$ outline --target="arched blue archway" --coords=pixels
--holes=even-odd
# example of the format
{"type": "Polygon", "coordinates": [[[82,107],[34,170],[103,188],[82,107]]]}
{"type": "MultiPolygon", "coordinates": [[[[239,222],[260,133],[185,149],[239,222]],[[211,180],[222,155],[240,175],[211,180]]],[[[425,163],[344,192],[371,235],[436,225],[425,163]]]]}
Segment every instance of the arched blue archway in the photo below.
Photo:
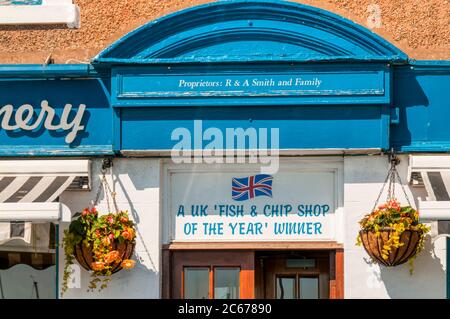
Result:
{"type": "Polygon", "coordinates": [[[221,129],[232,127],[281,128],[279,149],[334,149],[338,152],[353,148],[368,150],[388,148],[391,103],[392,65],[408,64],[408,57],[396,47],[369,30],[335,14],[309,6],[285,1],[231,0],[210,3],[179,11],[148,23],[126,35],[96,56],[92,61],[94,68],[111,70],[111,103],[115,110],[115,136],[120,136],[115,150],[167,150],[174,146],[169,136],[175,127],[192,127],[193,120],[200,119],[206,124],[221,129]],[[363,130],[370,133],[362,135],[363,130]]]}
{"type": "Polygon", "coordinates": [[[389,61],[395,63],[404,63],[408,59],[404,53],[377,35],[361,26],[330,12],[301,4],[282,1],[233,1],[215,2],[180,11],[148,23],[125,36],[103,51],[93,59],[93,63],[134,63],[215,62],[262,61],[296,61],[300,62],[313,61],[389,61]]]}

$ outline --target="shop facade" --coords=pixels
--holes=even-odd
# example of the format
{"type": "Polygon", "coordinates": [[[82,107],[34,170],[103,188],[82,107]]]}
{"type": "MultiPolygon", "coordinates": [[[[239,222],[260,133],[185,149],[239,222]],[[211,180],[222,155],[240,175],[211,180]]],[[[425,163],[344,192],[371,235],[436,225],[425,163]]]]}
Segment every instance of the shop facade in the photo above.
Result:
{"type": "MultiPolygon", "coordinates": [[[[450,82],[450,63],[445,61],[414,61],[385,40],[362,27],[329,12],[289,2],[243,1],[224,1],[183,10],[142,26],[104,50],[88,65],[2,66],[0,72],[0,212],[4,242],[19,241],[19,247],[0,248],[2,255],[1,278],[12,278],[30,270],[16,269],[27,262],[37,279],[46,270],[42,285],[56,288],[45,296],[59,298],[64,256],[58,244],[72,214],[81,211],[95,197],[104,157],[114,159],[108,177],[120,209],[128,210],[137,227],[136,270],[117,272],[107,289],[94,293],[87,292],[89,273],[76,266],[65,298],[444,298],[448,297],[447,238],[438,235],[449,233],[445,212],[450,208],[448,191],[450,133],[446,121],[450,108],[447,92],[450,82]],[[370,263],[364,249],[355,245],[361,217],[371,210],[388,171],[387,152],[393,149],[400,155],[399,171],[409,196],[420,209],[441,213],[442,221],[432,220],[432,237],[427,239],[425,251],[415,261],[414,276],[410,276],[407,264],[389,269],[370,263]],[[31,262],[37,246],[25,229],[45,223],[52,229],[55,244],[41,249],[41,261],[31,262]]],[[[3,294],[26,294],[7,287],[4,282],[3,294]]],[[[106,198],[100,198],[99,211],[107,211],[106,198]]],[[[31,280],[30,291],[37,294],[36,283],[31,280]]]]}

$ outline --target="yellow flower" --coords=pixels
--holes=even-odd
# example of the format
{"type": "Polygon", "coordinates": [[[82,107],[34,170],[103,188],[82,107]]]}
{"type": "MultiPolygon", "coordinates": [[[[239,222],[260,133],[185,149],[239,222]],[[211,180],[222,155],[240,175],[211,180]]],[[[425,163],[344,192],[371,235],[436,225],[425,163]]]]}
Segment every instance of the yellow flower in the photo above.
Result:
{"type": "Polygon", "coordinates": [[[134,268],[135,264],[135,261],[134,261],[130,259],[126,259],[122,261],[121,266],[124,269],[130,269],[134,268]]]}

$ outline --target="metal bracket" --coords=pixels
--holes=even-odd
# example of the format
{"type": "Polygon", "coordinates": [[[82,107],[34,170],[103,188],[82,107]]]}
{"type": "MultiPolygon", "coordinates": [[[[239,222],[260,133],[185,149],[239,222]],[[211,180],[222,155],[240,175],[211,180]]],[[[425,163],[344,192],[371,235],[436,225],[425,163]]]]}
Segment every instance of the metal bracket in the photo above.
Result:
{"type": "Polygon", "coordinates": [[[391,165],[395,167],[396,166],[402,161],[398,158],[398,157],[394,149],[392,148],[391,148],[388,153],[388,160],[391,165]]]}
{"type": "Polygon", "coordinates": [[[102,160],[102,170],[105,171],[107,169],[112,167],[113,165],[113,158],[111,157],[107,157],[102,160]]]}

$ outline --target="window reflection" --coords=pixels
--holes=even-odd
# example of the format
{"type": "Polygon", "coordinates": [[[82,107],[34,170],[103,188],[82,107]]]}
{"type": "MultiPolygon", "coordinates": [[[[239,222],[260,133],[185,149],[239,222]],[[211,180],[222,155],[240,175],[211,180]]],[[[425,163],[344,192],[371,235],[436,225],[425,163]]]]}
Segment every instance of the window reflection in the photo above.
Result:
{"type": "Polygon", "coordinates": [[[197,268],[192,267],[184,269],[184,298],[189,299],[209,299],[209,268],[197,268]]]}
{"type": "Polygon", "coordinates": [[[313,278],[301,277],[300,280],[300,299],[319,299],[319,279],[317,278],[313,278]]]}
{"type": "Polygon", "coordinates": [[[295,277],[277,277],[276,280],[276,298],[279,299],[294,299],[296,298],[295,287],[295,277]]]}
{"type": "Polygon", "coordinates": [[[240,268],[222,267],[220,268],[214,268],[214,299],[235,299],[239,298],[239,278],[240,268]]]}

